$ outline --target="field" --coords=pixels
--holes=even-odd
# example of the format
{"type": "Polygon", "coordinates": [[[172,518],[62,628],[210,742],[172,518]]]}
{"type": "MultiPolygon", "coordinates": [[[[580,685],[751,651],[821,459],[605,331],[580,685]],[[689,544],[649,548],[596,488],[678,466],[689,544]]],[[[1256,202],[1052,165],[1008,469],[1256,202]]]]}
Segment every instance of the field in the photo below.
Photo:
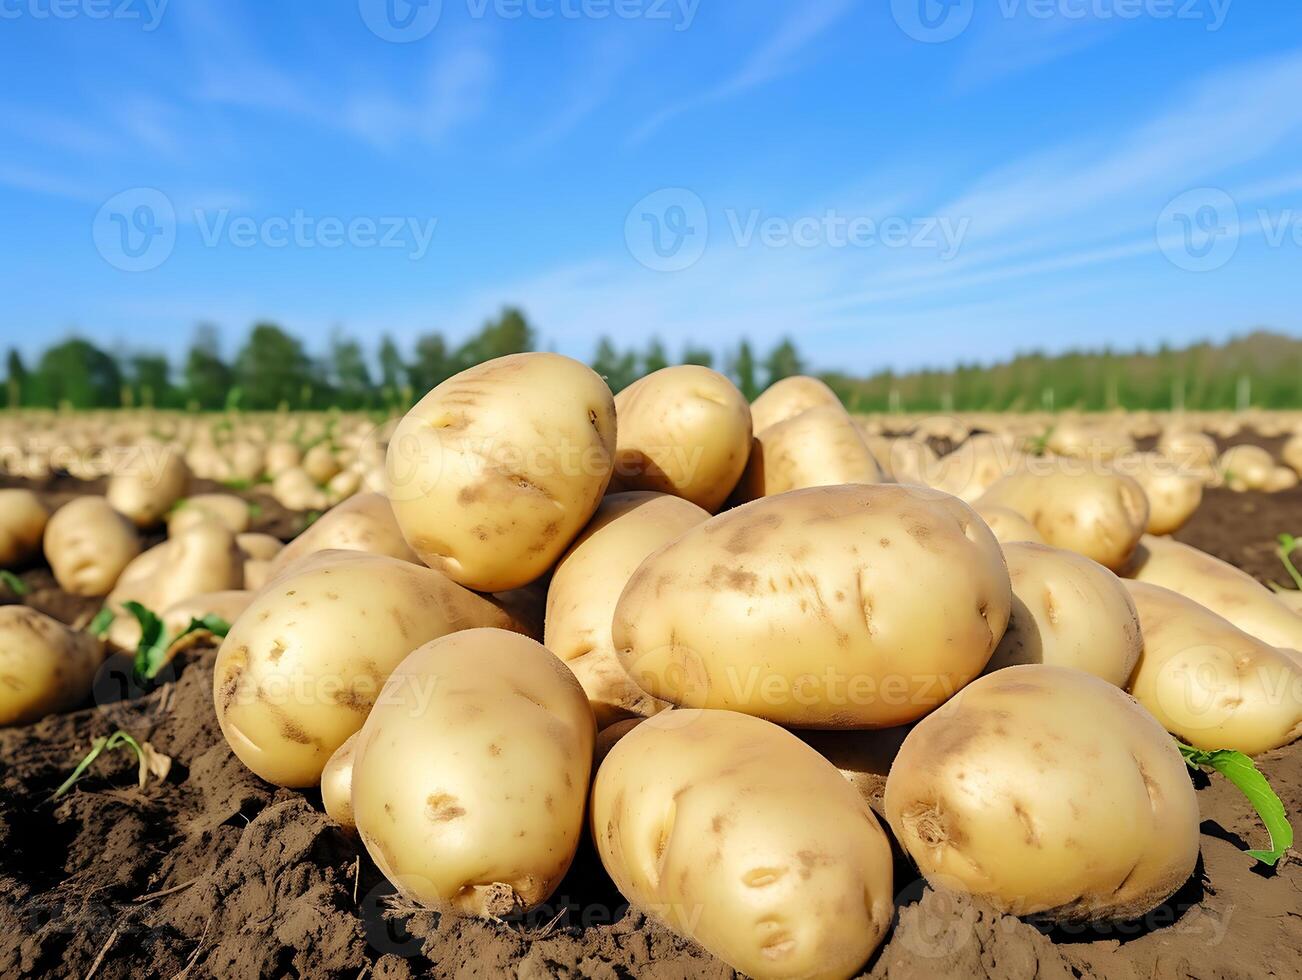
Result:
{"type": "MultiPolygon", "coordinates": [[[[213,704],[214,644],[205,640],[179,654],[152,692],[134,697],[110,680],[96,688],[96,705],[0,732],[0,974],[103,977],[297,975],[307,977],[729,977],[733,970],[628,905],[608,878],[586,833],[572,868],[552,897],[530,912],[493,922],[422,911],[398,897],[359,844],[324,815],[320,792],[279,789],[256,777],[232,754],[218,726],[213,704]],[[71,795],[49,799],[95,737],[127,729],[174,760],[168,778],[137,788],[134,759],[123,753],[106,755],[71,795]]],[[[1302,952],[1302,874],[1294,861],[1269,870],[1242,853],[1248,846],[1265,846],[1265,833],[1245,800],[1219,776],[1195,778],[1201,816],[1201,855],[1193,879],[1139,922],[1116,926],[1040,927],[963,897],[931,891],[896,845],[894,866],[897,919],[864,975],[895,978],[936,976],[1165,978],[1296,977],[1302,952]]],[[[1242,568],[1263,582],[1282,577],[1273,538],[1302,519],[1302,488],[1267,494],[1209,488],[1197,513],[1176,537],[1242,568]]],[[[40,562],[21,574],[28,591],[22,601],[67,623],[85,623],[101,601],[68,595],[40,562]]],[[[1262,754],[1257,761],[1292,814],[1302,809],[1302,749],[1296,744],[1262,754]]],[[[257,489],[239,493],[258,504],[252,529],[290,540],[308,520],[257,489]]],[[[82,494],[104,493],[104,481],[58,476],[35,481],[9,477],[6,486],[34,486],[51,507],[82,494]]],[[[1281,439],[1242,432],[1232,441],[1263,444],[1277,454],[1281,439]]],[[[205,481],[191,491],[230,491],[205,481]]]]}

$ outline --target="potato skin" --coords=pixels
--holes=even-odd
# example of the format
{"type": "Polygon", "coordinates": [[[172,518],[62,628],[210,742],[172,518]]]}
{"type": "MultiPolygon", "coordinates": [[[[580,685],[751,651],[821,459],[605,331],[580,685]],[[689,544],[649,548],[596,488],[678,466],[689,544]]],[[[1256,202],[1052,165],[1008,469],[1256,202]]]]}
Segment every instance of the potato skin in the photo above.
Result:
{"type": "Polygon", "coordinates": [[[692,364],[663,368],[639,380],[614,397],[617,419],[615,481],[620,490],[643,490],[676,495],[714,513],[729,497],[745,468],[752,443],[750,408],[742,394],[729,379],[710,369],[692,364]]]}
{"type": "Polygon", "coordinates": [[[359,732],[349,737],[330,757],[323,769],[320,786],[323,804],[328,816],[345,831],[356,833],[356,826],[352,805],[352,775],[359,732]]]}
{"type": "Polygon", "coordinates": [[[211,493],[194,495],[186,498],[172,511],[167,520],[168,536],[174,536],[191,527],[206,520],[217,520],[235,534],[246,532],[250,526],[251,516],[249,504],[241,498],[232,494],[211,493]]]}
{"type": "Polygon", "coordinates": [[[1127,577],[1177,592],[1223,617],[1245,632],[1270,645],[1302,653],[1302,619],[1253,578],[1235,567],[1193,547],[1165,538],[1145,536],[1124,573],[1127,577]]]}
{"type": "Polygon", "coordinates": [[[982,671],[1006,627],[1012,593],[998,543],[975,514],[959,500],[927,488],[886,485],[850,485],[810,489],[766,498],[718,516],[689,531],[645,560],[625,587],[614,614],[613,639],[622,664],[638,685],[654,697],[684,706],[732,709],[798,728],[874,728],[904,724],[927,713],[982,671]]]}
{"type": "Polygon", "coordinates": [[[748,463],[733,495],[734,502],[744,502],[804,488],[854,483],[880,483],[883,475],[858,429],[843,408],[838,405],[811,408],[798,415],[770,426],[754,438],[748,463]]]}
{"type": "Polygon", "coordinates": [[[46,527],[44,542],[45,555],[60,586],[74,595],[101,596],[110,592],[128,563],[140,553],[139,533],[128,519],[114,510],[103,497],[85,496],[71,501],[55,512],[46,527]]]}
{"type": "Polygon", "coordinates": [[[330,755],[363,724],[388,675],[416,646],[458,630],[486,625],[510,627],[509,617],[486,599],[461,588],[439,572],[393,558],[348,551],[318,552],[265,587],[232,626],[220,649],[214,671],[214,699],[219,723],[232,750],[251,770],[269,782],[288,787],[315,786],[330,755]]]}
{"type": "Polygon", "coordinates": [[[1025,470],[1005,476],[992,484],[978,500],[980,506],[1004,506],[1020,514],[1034,525],[1048,544],[1080,553],[1115,572],[1125,567],[1148,523],[1149,511],[1147,499],[1138,483],[1128,476],[1077,468],[1085,464],[1076,463],[1069,468],[1025,470]]]}
{"type": "Polygon", "coordinates": [[[596,510],[612,475],[616,436],[614,399],[601,377],[575,360],[551,353],[528,353],[499,358],[468,369],[432,389],[400,422],[389,445],[386,466],[390,500],[403,535],[421,560],[467,588],[497,593],[524,586],[546,573],[596,510]]]}
{"type": "Polygon", "coordinates": [[[143,529],[152,528],[161,522],[169,509],[187,492],[190,479],[189,469],[181,453],[168,447],[144,444],[136,447],[136,459],[125,471],[111,476],[106,491],[107,502],[115,509],[143,529]]]}
{"type": "Polygon", "coordinates": [[[695,941],[739,971],[756,978],[842,978],[854,975],[881,941],[893,915],[892,859],[889,843],[868,806],[834,767],[789,732],[759,719],[729,711],[672,710],[643,721],[614,745],[599,769],[592,789],[591,828],[603,864],[621,893],[641,910],[695,941]]]}
{"type": "Polygon", "coordinates": [[[686,500],[666,494],[636,491],[607,495],[591,521],[557,565],[548,589],[544,645],[569,666],[586,691],[600,729],[624,718],[648,716],[668,706],[648,695],[631,680],[618,658],[611,635],[616,606],[625,585],[646,557],[710,517],[708,512],[686,500]]]}
{"type": "Polygon", "coordinates": [[[404,539],[388,500],[383,494],[371,492],[356,495],[330,509],[302,533],[272,557],[268,574],[271,578],[300,558],[324,550],[350,550],[390,556],[417,564],[419,559],[404,539]]]}
{"type": "Polygon", "coordinates": [[[1015,511],[1005,507],[978,503],[974,507],[975,511],[986,523],[1001,545],[1016,542],[1027,542],[1044,545],[1044,538],[1031,523],[1015,511]]]}
{"type": "Polygon", "coordinates": [[[357,738],[352,777],[352,806],[358,833],[379,868],[406,898],[427,907],[495,917],[529,909],[545,901],[569,868],[581,836],[595,730],[585,695],[570,671],[544,647],[525,636],[494,629],[470,629],[420,646],[396,668],[357,738]]]}
{"type": "Polygon", "coordinates": [[[1125,583],[1138,611],[1143,632],[1143,653],[1130,681],[1130,692],[1167,730],[1202,750],[1233,749],[1252,755],[1287,744],[1302,734],[1302,662],[1287,653],[1263,643],[1201,605],[1170,590],[1139,582],[1125,583]]]}
{"type": "Polygon", "coordinates": [[[1134,605],[1119,578],[1096,562],[1070,551],[1029,543],[1012,543],[1003,546],[1013,589],[1012,611],[1007,629],[986,669],[987,673],[1018,664],[1043,663],[1082,670],[1124,688],[1143,649],[1139,621],[1134,605]]]}
{"type": "Polygon", "coordinates": [[[55,620],[27,606],[12,605],[0,607],[0,726],[31,724],[50,714],[74,707],[90,694],[95,675],[105,656],[104,645],[92,634],[72,630],[55,620]]]}
{"type": "Polygon", "coordinates": [[[1149,502],[1149,516],[1146,532],[1155,535],[1173,534],[1188,522],[1201,504],[1203,493],[1203,480],[1188,468],[1183,468],[1159,453],[1139,453],[1117,462],[1118,468],[1135,479],[1141,486],[1149,502]]]}
{"type": "Polygon", "coordinates": [[[1200,819],[1194,790],[1176,744],[1148,713],[1117,687],[1083,672],[1049,665],[1022,665],[984,676],[914,727],[901,748],[886,784],[885,807],[894,835],[934,887],[972,893],[1013,915],[1038,915],[1055,922],[1124,921],[1141,916],[1173,894],[1191,875],[1198,855],[1200,819]]]}
{"type": "Polygon", "coordinates": [[[757,397],[751,406],[752,429],[756,435],[775,425],[813,408],[822,407],[844,408],[837,395],[821,380],[809,376],[797,375],[779,380],[757,397]]]}
{"type": "Polygon", "coordinates": [[[49,511],[35,494],[25,489],[0,489],[0,566],[8,568],[24,563],[38,552],[49,518],[49,511]]]}

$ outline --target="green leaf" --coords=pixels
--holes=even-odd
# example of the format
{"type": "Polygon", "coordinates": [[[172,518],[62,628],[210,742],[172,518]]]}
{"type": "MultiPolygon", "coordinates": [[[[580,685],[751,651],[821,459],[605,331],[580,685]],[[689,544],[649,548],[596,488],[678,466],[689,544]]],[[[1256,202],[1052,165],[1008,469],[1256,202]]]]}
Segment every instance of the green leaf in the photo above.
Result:
{"type": "Polygon", "coordinates": [[[140,786],[144,786],[147,775],[147,755],[141,745],[128,733],[120,729],[109,736],[93,739],[92,748],[78,764],[72,773],[53,793],[51,799],[57,799],[68,791],[75,783],[104,752],[125,745],[136,755],[140,771],[140,786]]]}
{"type": "Polygon", "coordinates": [[[224,639],[232,625],[220,617],[210,613],[200,618],[192,618],[188,626],[174,637],[168,645],[170,646],[185,636],[198,631],[205,631],[224,639]]]}
{"type": "Polygon", "coordinates": [[[133,615],[141,627],[141,636],[133,661],[133,671],[137,680],[142,683],[154,679],[165,662],[167,649],[170,645],[161,618],[156,614],[136,601],[128,601],[123,604],[124,609],[133,615]]]}
{"type": "Polygon", "coordinates": [[[1294,835],[1283,804],[1249,756],[1234,750],[1200,750],[1181,743],[1177,743],[1189,768],[1208,767],[1221,773],[1242,792],[1256,810],[1270,835],[1271,845],[1270,850],[1248,850],[1247,855],[1273,867],[1293,845],[1294,835]]]}
{"type": "Polygon", "coordinates": [[[251,520],[256,520],[262,515],[263,509],[261,505],[255,502],[250,502],[248,505],[248,512],[251,520]]]}
{"type": "Polygon", "coordinates": [[[92,620],[88,627],[89,632],[98,637],[103,638],[107,633],[116,616],[114,612],[107,606],[103,606],[92,620]]]}
{"type": "Polygon", "coordinates": [[[29,594],[30,588],[14,573],[8,570],[0,570],[0,579],[10,590],[15,595],[20,597],[29,594]]]}
{"type": "Polygon", "coordinates": [[[1278,545],[1277,554],[1298,589],[1302,591],[1302,574],[1292,560],[1292,554],[1302,542],[1290,534],[1285,533],[1278,536],[1278,545]]]}

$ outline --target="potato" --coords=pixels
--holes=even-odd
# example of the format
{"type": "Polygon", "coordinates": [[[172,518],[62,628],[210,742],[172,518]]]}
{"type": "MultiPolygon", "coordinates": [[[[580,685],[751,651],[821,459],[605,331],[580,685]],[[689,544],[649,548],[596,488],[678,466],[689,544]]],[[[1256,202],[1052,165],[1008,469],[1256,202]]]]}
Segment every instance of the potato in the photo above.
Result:
{"type": "Polygon", "coordinates": [[[250,506],[246,501],[236,495],[215,493],[194,495],[181,500],[168,517],[167,523],[169,536],[174,536],[198,523],[208,520],[217,520],[234,533],[239,534],[247,531],[251,522],[250,506]]]}
{"type": "Polygon", "coordinates": [[[357,738],[352,773],[352,807],[358,833],[375,863],[405,898],[427,907],[497,917],[534,908],[549,897],[571,864],[581,835],[593,751],[594,723],[586,699],[574,676],[554,655],[528,637],[493,629],[471,629],[421,645],[396,668],[357,738]]]}
{"type": "Polygon", "coordinates": [[[1116,469],[1137,480],[1149,501],[1149,517],[1146,529],[1148,533],[1158,535],[1171,534],[1183,527],[1198,509],[1203,496],[1203,480],[1198,474],[1171,461],[1158,453],[1139,453],[1116,462],[1116,469]]]}
{"type": "Polygon", "coordinates": [[[881,471],[859,432],[844,409],[837,405],[814,408],[771,426],[755,437],[747,466],[734,494],[734,501],[743,502],[805,488],[855,483],[877,483],[882,481],[881,471]]]}
{"type": "Polygon", "coordinates": [[[1001,545],[1014,542],[1028,542],[1043,545],[1044,539],[1034,525],[1015,511],[1006,507],[977,503],[973,508],[976,513],[985,522],[1001,545]]]}
{"type": "Polygon", "coordinates": [[[2,489],[0,493],[0,566],[8,568],[25,563],[38,552],[49,518],[49,512],[39,498],[27,489],[2,489]]]}
{"type": "Polygon", "coordinates": [[[1299,478],[1297,473],[1287,466],[1280,465],[1273,468],[1270,476],[1262,488],[1265,492],[1275,493],[1291,489],[1299,484],[1299,478]]]}
{"type": "Polygon", "coordinates": [[[679,496],[709,511],[717,511],[725,502],[744,471],[751,447],[750,407],[732,382],[711,369],[694,365],[681,365],[654,372],[621,391],[615,399],[617,418],[615,481],[620,489],[654,491],[679,496]]]}
{"type": "Polygon", "coordinates": [[[220,650],[214,672],[214,699],[221,728],[233,751],[253,772],[270,782],[295,788],[316,785],[327,760],[343,741],[360,728],[388,675],[414,647],[457,630],[481,626],[510,626],[510,618],[488,600],[459,587],[437,571],[386,556],[347,551],[324,551],[304,558],[266,586],[233,625],[220,650]]]}
{"type": "Polygon", "coordinates": [[[146,443],[136,447],[128,464],[110,476],[106,492],[107,501],[116,510],[131,520],[140,528],[145,529],[158,525],[175,503],[185,495],[189,486],[190,472],[182,453],[172,448],[146,443]]]}
{"type": "Polygon", "coordinates": [[[331,504],[336,504],[353,496],[360,490],[363,479],[363,473],[355,469],[342,470],[329,480],[326,486],[326,495],[331,504]]]}
{"type": "Polygon", "coordinates": [[[304,455],[301,466],[316,485],[325,485],[340,472],[341,467],[333,451],[328,443],[322,442],[311,447],[304,455]]]}
{"type": "Polygon", "coordinates": [[[345,831],[357,832],[352,805],[352,777],[355,753],[359,733],[355,733],[343,742],[330,757],[323,769],[320,786],[323,803],[327,815],[345,831]]]}
{"type": "Polygon", "coordinates": [[[1122,921],[1138,918],[1167,899],[1190,877],[1198,856],[1200,819],[1194,790],[1177,746],[1151,715],[1115,686],[1083,672],[1051,665],[1022,665],[984,676],[918,724],[904,741],[886,784],[885,803],[889,823],[899,842],[935,889],[968,892],[1013,915],[1036,915],[1055,922],[1122,921]]]}
{"type": "Polygon", "coordinates": [[[1271,479],[1276,465],[1274,459],[1268,451],[1258,446],[1244,444],[1229,448],[1221,456],[1217,465],[1224,478],[1226,485],[1235,490],[1255,490],[1264,489],[1271,479]]]}
{"type": "Polygon", "coordinates": [[[279,472],[272,482],[271,494],[281,505],[291,510],[323,510],[329,505],[326,496],[305,471],[298,467],[290,467],[279,472]]]}
{"type": "Polygon", "coordinates": [[[1003,477],[990,486],[979,499],[978,505],[1006,507],[1020,514],[1034,525],[1048,544],[1080,553],[1114,571],[1125,567],[1148,523],[1148,502],[1138,483],[1130,477],[1092,470],[1085,464],[1073,464],[1059,469],[1041,459],[1035,466],[1003,477]]]}
{"type": "Polygon", "coordinates": [[[270,445],[266,450],[264,466],[266,475],[274,479],[287,470],[299,468],[303,458],[302,451],[293,443],[280,442],[270,445]]]}
{"type": "Polygon", "coordinates": [[[1290,436],[1281,449],[1281,459],[1297,474],[1302,477],[1302,430],[1290,436]]]}
{"type": "Polygon", "coordinates": [[[1270,645],[1302,652],[1302,620],[1273,593],[1250,576],[1231,565],[1190,546],[1165,538],[1145,536],[1125,573],[1127,577],[1174,591],[1211,610],[1245,632],[1270,645]]]}
{"type": "Polygon", "coordinates": [[[1287,591],[1275,593],[1275,598],[1288,608],[1302,617],[1302,591],[1294,590],[1285,590],[1287,591]]]}
{"type": "Polygon", "coordinates": [[[405,540],[394,516],[393,509],[386,497],[378,493],[363,493],[355,496],[332,508],[280,551],[272,560],[271,574],[275,574],[300,558],[324,550],[348,550],[384,555],[415,563],[420,561],[405,540]]]}
{"type": "Polygon", "coordinates": [[[623,896],[645,913],[696,942],[735,969],[754,978],[842,978],[854,975],[879,945],[894,915],[891,846],[870,809],[834,767],[793,735],[765,721],[730,711],[674,711],[643,721],[613,747],[597,773],[592,792],[591,829],[603,864],[623,896]]]}
{"type": "Polygon", "coordinates": [[[75,707],[90,694],[96,673],[105,656],[104,645],[91,634],[73,630],[26,605],[0,606],[0,726],[31,724],[52,713],[75,707]]]}
{"type": "Polygon", "coordinates": [[[1019,664],[1049,664],[1082,670],[1124,688],[1140,655],[1142,644],[1136,610],[1120,580],[1103,566],[1076,553],[1033,543],[1013,543],[1002,546],[1013,588],[1012,610],[1007,630],[986,669],[987,673],[1019,664]]]}
{"type": "Polygon", "coordinates": [[[730,708],[796,727],[829,728],[888,727],[912,721],[938,705],[982,671],[1004,632],[1012,596],[1005,562],[994,537],[966,504],[928,488],[887,485],[848,485],[799,491],[755,501],[693,528],[646,559],[626,585],[615,611],[612,636],[622,664],[640,687],[655,698],[690,707],[730,708]]]}
{"type": "Polygon", "coordinates": [[[1215,439],[1203,433],[1177,429],[1172,429],[1164,432],[1158,442],[1156,450],[1182,468],[1197,471],[1213,467],[1219,457],[1215,439]]]}
{"type": "Polygon", "coordinates": [[[778,381],[756,398],[750,408],[753,432],[757,435],[772,426],[792,418],[812,408],[832,407],[843,408],[842,403],[836,394],[821,380],[806,376],[792,376],[778,381]]]}
{"type": "Polygon", "coordinates": [[[969,503],[979,500],[989,487],[1021,465],[1025,458],[1009,440],[984,432],[970,438],[952,452],[942,457],[931,467],[920,474],[930,486],[955,496],[969,503]]]}
{"type": "Polygon", "coordinates": [[[624,718],[650,715],[667,706],[641,691],[628,675],[616,654],[611,633],[616,606],[625,585],[644,559],[691,528],[709,519],[708,512],[688,501],[666,494],[637,491],[607,495],[588,525],[558,564],[548,589],[544,644],[574,671],[589,698],[599,729],[624,718]]]}
{"type": "Polygon", "coordinates": [[[1110,459],[1133,452],[1135,448],[1133,439],[1125,432],[1111,426],[1076,422],[1064,422],[1054,426],[1046,441],[1046,449],[1057,455],[1085,459],[1097,460],[1110,459]]]}
{"type": "Polygon", "coordinates": [[[285,546],[279,539],[269,534],[247,532],[236,534],[236,543],[247,564],[250,560],[261,561],[269,561],[278,556],[285,546]]]}
{"type": "Polygon", "coordinates": [[[1132,695],[1170,731],[1188,743],[1202,749],[1235,749],[1251,755],[1287,744],[1302,735],[1302,661],[1253,637],[1201,605],[1166,588],[1134,581],[1125,583],[1138,610],[1143,632],[1143,653],[1129,685],[1132,695]]]}
{"type": "Polygon", "coordinates": [[[132,522],[114,510],[103,497],[83,496],[69,502],[57,510],[47,524],[44,539],[44,551],[58,584],[66,591],[75,595],[96,596],[108,594],[129,562],[141,552],[139,536],[132,522]]]}
{"type": "Polygon", "coordinates": [[[878,435],[870,436],[864,433],[861,426],[860,432],[884,476],[897,483],[929,485],[929,477],[937,470],[939,457],[927,444],[905,436],[889,437],[878,435]]]}
{"type": "Polygon", "coordinates": [[[435,387],[398,424],[388,450],[386,466],[390,501],[405,538],[423,562],[469,588],[489,592],[507,591],[536,581],[551,568],[598,507],[613,472],[616,427],[613,398],[603,380],[586,366],[555,353],[528,353],[499,358],[468,369],[435,387]]]}

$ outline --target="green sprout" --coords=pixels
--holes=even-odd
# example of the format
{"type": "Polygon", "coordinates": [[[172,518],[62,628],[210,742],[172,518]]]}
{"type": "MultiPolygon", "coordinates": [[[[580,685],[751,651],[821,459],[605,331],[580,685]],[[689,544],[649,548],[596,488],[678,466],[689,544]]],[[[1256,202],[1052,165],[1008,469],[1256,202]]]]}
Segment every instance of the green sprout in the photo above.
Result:
{"type": "Polygon", "coordinates": [[[135,601],[129,601],[123,604],[125,609],[134,616],[141,628],[141,637],[133,659],[133,672],[137,681],[143,685],[154,680],[168,660],[168,652],[174,644],[186,636],[199,631],[206,631],[218,637],[225,637],[230,628],[230,624],[212,613],[199,618],[192,618],[185,628],[173,636],[168,635],[162,620],[157,614],[135,601]]]}
{"type": "Polygon", "coordinates": [[[14,595],[20,597],[30,594],[30,589],[20,577],[11,571],[7,570],[0,570],[0,579],[9,589],[14,595]]]}
{"type": "Polygon", "coordinates": [[[1205,751],[1177,742],[1181,753],[1190,769],[1210,768],[1222,774],[1243,793],[1261,818],[1270,836],[1270,850],[1249,849],[1246,853],[1257,860],[1273,867],[1291,848],[1294,840],[1293,831],[1282,802],[1250,758],[1243,753],[1232,750],[1205,751]]]}
{"type": "MultiPolygon", "coordinates": [[[[1278,535],[1276,553],[1298,590],[1302,590],[1302,574],[1292,560],[1292,554],[1302,545],[1302,541],[1290,534],[1284,533],[1278,535]]],[[[1283,587],[1272,582],[1271,586],[1277,592],[1287,591],[1283,587]]]]}
{"type": "Polygon", "coordinates": [[[53,793],[51,799],[57,799],[66,793],[103,753],[124,746],[134,753],[138,762],[138,784],[142,789],[147,784],[148,776],[152,773],[164,780],[171,766],[171,759],[153,750],[147,742],[141,743],[122,729],[112,734],[94,739],[90,751],[78,764],[71,774],[53,793]]]}
{"type": "Polygon", "coordinates": [[[108,606],[104,606],[98,612],[91,621],[88,627],[88,631],[99,638],[104,638],[116,617],[115,613],[108,606]]]}

